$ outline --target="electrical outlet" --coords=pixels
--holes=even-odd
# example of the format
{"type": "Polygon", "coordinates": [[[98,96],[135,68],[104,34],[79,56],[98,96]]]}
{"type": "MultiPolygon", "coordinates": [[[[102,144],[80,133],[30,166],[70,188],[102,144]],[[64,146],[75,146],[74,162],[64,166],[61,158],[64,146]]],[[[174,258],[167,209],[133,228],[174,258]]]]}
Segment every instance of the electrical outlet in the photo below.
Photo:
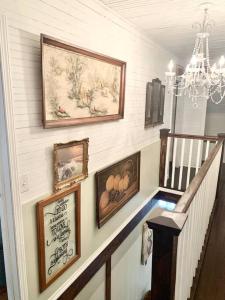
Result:
{"type": "Polygon", "coordinates": [[[21,174],[20,181],[20,192],[23,193],[29,191],[28,175],[26,174],[22,175],[21,174]]]}

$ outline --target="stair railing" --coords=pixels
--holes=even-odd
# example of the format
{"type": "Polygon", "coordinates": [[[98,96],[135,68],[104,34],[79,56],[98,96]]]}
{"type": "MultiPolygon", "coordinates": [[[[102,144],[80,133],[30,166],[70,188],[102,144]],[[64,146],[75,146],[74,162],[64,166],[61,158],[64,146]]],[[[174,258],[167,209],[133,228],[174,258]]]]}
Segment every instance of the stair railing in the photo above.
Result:
{"type": "Polygon", "coordinates": [[[188,186],[191,180],[197,173],[202,164],[208,157],[209,153],[215,144],[218,140],[218,138],[214,136],[202,136],[198,135],[178,134],[173,134],[169,133],[169,129],[160,129],[161,147],[160,171],[159,180],[159,186],[179,190],[185,190],[188,186]]]}
{"type": "MultiPolygon", "coordinates": [[[[167,167],[169,155],[168,146],[168,138],[192,140],[206,141],[206,149],[203,151],[204,155],[204,161],[202,165],[196,165],[197,173],[178,202],[174,211],[172,212],[162,210],[158,215],[154,215],[148,222],[148,226],[153,230],[152,280],[151,285],[151,298],[146,298],[153,300],[187,300],[191,294],[191,289],[196,270],[201,262],[200,258],[205,257],[202,251],[207,236],[207,230],[209,230],[215,203],[220,166],[222,161],[225,135],[221,134],[216,137],[208,137],[184,135],[170,135],[168,130],[161,131],[161,154],[164,153],[161,158],[160,178],[161,184],[166,182],[167,167]],[[209,152],[209,143],[214,142],[213,148],[209,152]]],[[[197,150],[197,161],[199,161],[200,151],[198,145],[197,150]]],[[[173,152],[174,150],[176,154],[176,141],[175,139],[173,152]]],[[[184,156],[181,145],[181,158],[184,156]]],[[[173,160],[172,165],[175,164],[173,153],[173,160]]],[[[186,142],[182,141],[182,145],[186,142]]]]}

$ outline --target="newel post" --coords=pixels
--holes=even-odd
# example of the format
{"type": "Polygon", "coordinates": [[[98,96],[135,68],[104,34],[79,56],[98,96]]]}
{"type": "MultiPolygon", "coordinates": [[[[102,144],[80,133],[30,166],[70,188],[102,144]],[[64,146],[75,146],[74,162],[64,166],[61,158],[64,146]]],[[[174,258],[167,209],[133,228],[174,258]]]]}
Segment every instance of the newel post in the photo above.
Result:
{"type": "Polygon", "coordinates": [[[224,149],[225,137],[225,133],[218,133],[218,135],[217,135],[219,140],[223,140],[222,152],[221,156],[220,167],[218,179],[217,189],[216,196],[217,197],[219,196],[219,192],[221,179],[222,175],[221,177],[222,169],[223,161],[224,153],[224,149]]]}
{"type": "Polygon", "coordinates": [[[164,186],[165,167],[166,161],[167,146],[168,136],[170,129],[161,129],[160,132],[161,145],[160,152],[160,161],[159,178],[159,186],[164,186]]]}
{"type": "Polygon", "coordinates": [[[170,212],[162,211],[158,214],[147,221],[149,228],[153,229],[153,240],[152,267],[151,296],[150,300],[174,300],[175,294],[176,272],[177,255],[178,237],[185,223],[187,218],[187,214],[183,213],[170,212]]]}

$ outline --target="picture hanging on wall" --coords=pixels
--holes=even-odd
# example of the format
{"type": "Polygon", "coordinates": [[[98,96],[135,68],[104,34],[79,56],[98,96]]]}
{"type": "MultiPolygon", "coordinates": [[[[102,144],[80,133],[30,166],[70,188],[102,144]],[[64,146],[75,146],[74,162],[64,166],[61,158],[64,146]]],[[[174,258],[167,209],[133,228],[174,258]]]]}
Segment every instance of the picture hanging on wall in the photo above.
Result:
{"type": "Polygon", "coordinates": [[[103,170],[96,173],[96,192],[97,222],[99,228],[121,209],[121,207],[127,203],[140,189],[140,151],[108,167],[103,170]]]}
{"type": "Polygon", "coordinates": [[[152,127],[158,125],[163,124],[164,109],[165,91],[165,85],[162,85],[160,80],[158,78],[153,80],[152,81],[147,83],[146,93],[146,97],[145,118],[145,127],[152,127]]]}
{"type": "Polygon", "coordinates": [[[41,35],[42,63],[43,102],[43,123],[45,128],[66,126],[98,122],[103,121],[120,119],[123,118],[124,110],[125,80],[125,75],[126,63],[122,61],[70,45],[45,35],[41,35]]]}
{"type": "Polygon", "coordinates": [[[44,290],[54,281],[67,269],[76,261],[80,258],[81,253],[80,246],[80,185],[76,185],[66,191],[55,194],[37,203],[37,219],[38,239],[39,269],[40,291],[44,290]]]}
{"type": "Polygon", "coordinates": [[[84,179],[88,176],[88,148],[89,138],[78,141],[72,141],[68,143],[64,143],[54,144],[54,190],[57,191],[71,186],[75,183],[80,181],[84,179]]]}

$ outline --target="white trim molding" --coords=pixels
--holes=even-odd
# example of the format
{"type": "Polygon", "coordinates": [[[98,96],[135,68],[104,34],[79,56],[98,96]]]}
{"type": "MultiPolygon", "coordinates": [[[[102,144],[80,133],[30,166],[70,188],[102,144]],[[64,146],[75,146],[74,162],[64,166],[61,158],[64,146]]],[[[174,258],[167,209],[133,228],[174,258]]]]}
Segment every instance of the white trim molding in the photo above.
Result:
{"type": "Polygon", "coordinates": [[[1,66],[2,88],[2,96],[0,93],[0,129],[1,141],[0,146],[1,174],[5,174],[1,178],[1,183],[2,191],[0,203],[1,207],[2,217],[1,221],[4,233],[3,240],[5,252],[6,273],[9,296],[9,300],[28,300],[28,295],[25,254],[24,237],[22,214],[22,205],[20,197],[17,161],[16,156],[15,130],[14,126],[13,109],[13,100],[10,69],[10,60],[8,38],[8,28],[6,16],[0,14],[0,58],[1,66]]]}

